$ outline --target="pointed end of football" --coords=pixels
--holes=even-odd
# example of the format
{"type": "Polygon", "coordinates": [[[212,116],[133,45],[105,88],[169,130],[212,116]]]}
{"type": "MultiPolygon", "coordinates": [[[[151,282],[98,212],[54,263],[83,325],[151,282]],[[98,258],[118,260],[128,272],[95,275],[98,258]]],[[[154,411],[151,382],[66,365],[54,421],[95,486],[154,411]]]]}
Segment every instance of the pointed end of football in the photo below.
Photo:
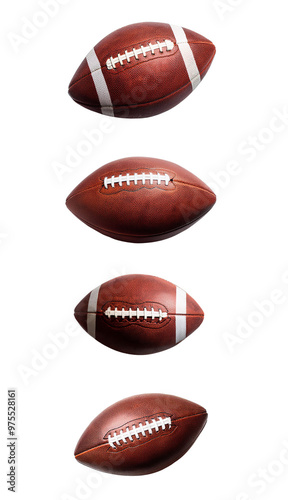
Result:
{"type": "Polygon", "coordinates": [[[202,323],[204,319],[204,312],[194,299],[187,294],[186,302],[187,306],[186,318],[187,336],[187,337],[193,333],[202,323]]]}
{"type": "Polygon", "coordinates": [[[69,85],[68,89],[68,93],[73,100],[77,103],[89,109],[96,111],[101,108],[95,88],[95,85],[86,58],[85,58],[77,70],[72,79],[69,85]]]}

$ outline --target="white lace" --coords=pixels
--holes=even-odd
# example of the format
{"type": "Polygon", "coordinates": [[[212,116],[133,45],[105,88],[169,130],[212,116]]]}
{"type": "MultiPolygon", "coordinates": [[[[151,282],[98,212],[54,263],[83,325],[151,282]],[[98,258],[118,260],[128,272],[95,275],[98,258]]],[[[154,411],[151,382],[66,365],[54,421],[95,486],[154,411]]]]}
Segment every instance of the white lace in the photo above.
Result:
{"type": "Polygon", "coordinates": [[[126,445],[128,438],[132,443],[135,437],[140,440],[140,435],[146,438],[146,432],[148,432],[151,436],[155,430],[157,433],[160,429],[165,430],[167,425],[169,430],[172,424],[171,423],[171,417],[163,418],[158,416],[157,419],[151,419],[151,422],[145,421],[145,424],[140,423],[137,428],[134,424],[130,430],[127,426],[125,433],[121,430],[117,435],[116,430],[113,435],[109,434],[108,437],[108,441],[111,447],[115,449],[116,445],[120,446],[122,441],[126,445]]]}
{"type": "Polygon", "coordinates": [[[130,307],[129,310],[125,310],[125,308],[119,309],[116,308],[112,310],[110,306],[104,313],[109,319],[112,317],[125,319],[126,318],[132,319],[135,318],[139,319],[144,318],[145,320],[149,318],[153,319],[159,319],[160,322],[162,319],[167,318],[167,312],[163,312],[161,309],[155,310],[152,306],[150,311],[145,306],[143,310],[136,308],[136,310],[132,310],[130,307]]]}
{"type": "Polygon", "coordinates": [[[130,63],[131,58],[135,57],[136,60],[138,60],[140,55],[147,56],[148,51],[153,55],[155,54],[155,50],[159,50],[162,54],[165,47],[167,51],[171,51],[174,47],[174,43],[168,39],[163,42],[157,41],[154,45],[150,43],[146,46],[142,46],[138,49],[133,48],[129,53],[126,49],[124,54],[118,54],[116,58],[111,57],[106,61],[106,65],[108,70],[115,69],[118,62],[123,67],[123,61],[130,63]]]}
{"type": "Polygon", "coordinates": [[[104,186],[107,190],[109,185],[111,185],[113,189],[117,183],[121,188],[124,182],[128,186],[133,182],[136,186],[140,182],[144,186],[147,180],[152,186],[155,180],[159,186],[161,182],[165,182],[165,185],[168,186],[171,177],[167,174],[159,174],[161,173],[154,174],[151,172],[148,174],[143,173],[141,174],[131,174],[121,175],[121,173],[118,177],[112,176],[111,178],[105,177],[104,180],[104,186]]]}

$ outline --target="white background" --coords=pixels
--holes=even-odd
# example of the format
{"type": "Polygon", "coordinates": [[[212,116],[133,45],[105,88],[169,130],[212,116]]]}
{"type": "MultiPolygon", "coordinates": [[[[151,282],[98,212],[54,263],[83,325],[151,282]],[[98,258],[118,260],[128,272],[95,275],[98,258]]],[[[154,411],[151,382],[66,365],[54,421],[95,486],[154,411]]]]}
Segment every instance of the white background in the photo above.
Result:
{"type": "Polygon", "coordinates": [[[287,7],[286,0],[203,0],[168,2],[125,2],[15,0],[2,6],[2,123],[0,221],[1,289],[1,455],[0,468],[1,498],[7,498],[6,395],[8,387],[17,387],[19,401],[18,422],[18,498],[32,500],[113,499],[177,498],[184,495],[199,500],[287,500],[288,475],[287,330],[288,265],[287,246],[287,138],[288,134],[287,7]],[[178,24],[200,33],[215,42],[217,53],[212,67],[195,93],[168,113],[143,121],[108,119],[77,106],[67,95],[68,82],[87,52],[108,33],[124,25],[148,20],[178,24]],[[76,219],[65,207],[65,198],[80,181],[97,168],[114,159],[133,155],[158,157],[178,163],[204,180],[217,192],[218,202],[209,214],[194,227],[172,239],[153,244],[139,245],[117,242],[96,233],[76,219]],[[74,461],[73,451],[78,439],[91,420],[109,405],[125,397],[146,392],[161,392],[181,396],[203,405],[209,413],[208,425],[191,450],[177,463],[157,474],[140,477],[122,477],[96,473],[74,461]],[[125,272],[156,275],[177,284],[194,297],[207,314],[203,325],[187,340],[171,350],[147,357],[134,357],[114,352],[92,340],[73,320],[74,305],[94,287],[125,272]],[[98,135],[98,142],[82,150],[86,132],[98,135]],[[79,150],[72,168],[66,155],[79,150]],[[46,15],[44,5],[49,3],[51,11],[46,15]]]}

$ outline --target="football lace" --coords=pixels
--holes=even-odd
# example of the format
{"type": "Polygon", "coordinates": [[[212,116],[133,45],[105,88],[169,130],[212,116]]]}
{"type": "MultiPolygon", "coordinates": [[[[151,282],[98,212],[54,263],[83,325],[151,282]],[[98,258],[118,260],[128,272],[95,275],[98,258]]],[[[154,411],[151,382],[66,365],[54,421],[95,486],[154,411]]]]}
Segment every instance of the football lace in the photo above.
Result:
{"type": "Polygon", "coordinates": [[[149,311],[145,306],[142,311],[138,306],[134,311],[131,307],[127,310],[124,307],[121,309],[108,307],[108,309],[104,311],[105,316],[109,318],[109,319],[114,318],[120,318],[125,319],[127,318],[131,320],[134,318],[138,319],[142,319],[146,320],[150,318],[153,320],[157,318],[160,322],[168,316],[167,312],[160,309],[156,310],[152,307],[149,311]]]}
{"type": "Polygon", "coordinates": [[[128,187],[131,184],[138,185],[138,182],[144,185],[148,182],[152,186],[156,181],[158,186],[163,182],[165,182],[165,185],[168,186],[170,181],[170,176],[167,174],[154,173],[150,172],[151,173],[146,173],[136,174],[138,173],[124,175],[120,174],[119,176],[105,177],[104,180],[104,185],[105,189],[108,189],[109,184],[113,189],[117,183],[121,188],[124,182],[128,187]]]}
{"type": "Polygon", "coordinates": [[[116,69],[116,64],[124,65],[124,61],[130,63],[132,57],[139,61],[139,55],[147,57],[148,52],[155,56],[155,51],[158,50],[162,53],[164,48],[167,51],[171,51],[174,47],[174,43],[170,40],[166,40],[162,42],[157,41],[155,45],[150,43],[146,46],[141,45],[139,49],[134,48],[130,51],[125,50],[125,54],[118,54],[116,58],[110,57],[106,62],[106,66],[108,70],[116,69]]]}
{"type": "Polygon", "coordinates": [[[116,431],[112,434],[108,434],[108,441],[110,445],[115,450],[117,446],[121,446],[121,443],[127,444],[128,441],[133,442],[135,438],[139,440],[141,436],[146,437],[147,431],[151,437],[152,433],[158,432],[162,429],[164,431],[171,428],[172,422],[170,417],[163,418],[159,416],[157,419],[151,419],[151,421],[145,420],[144,424],[140,423],[137,427],[133,424],[132,428],[126,427],[126,431],[121,430],[117,435],[116,431]]]}

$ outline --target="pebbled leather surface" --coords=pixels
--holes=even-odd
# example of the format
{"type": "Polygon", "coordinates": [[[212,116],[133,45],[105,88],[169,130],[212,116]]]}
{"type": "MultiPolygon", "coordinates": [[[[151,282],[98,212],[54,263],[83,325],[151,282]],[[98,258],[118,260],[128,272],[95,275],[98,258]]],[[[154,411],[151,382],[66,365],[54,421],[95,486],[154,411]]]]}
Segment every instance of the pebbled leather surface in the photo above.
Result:
{"type": "MultiPolygon", "coordinates": [[[[162,23],[138,23],[121,28],[110,34],[97,44],[94,48],[101,65],[102,71],[110,93],[115,116],[129,118],[149,117],[166,111],[179,103],[192,92],[192,87],[180,52],[170,25],[162,23]],[[154,55],[149,53],[136,59],[132,57],[130,62],[124,62],[122,67],[119,63],[114,70],[108,70],[106,64],[107,59],[141,47],[146,46],[150,43],[154,44],[158,41],[162,42],[167,39],[174,43],[174,48],[170,51],[156,51],[154,55]]],[[[87,108],[101,113],[101,107],[86,59],[84,59],[71,81],[69,87],[69,94],[76,102],[87,108]]],[[[192,50],[202,79],[203,79],[211,64],[215,54],[215,48],[212,42],[200,35],[188,29],[184,29],[187,39],[192,50]]]]}
{"type": "MultiPolygon", "coordinates": [[[[160,278],[146,275],[124,275],[109,281],[101,285],[98,297],[96,326],[96,340],[108,347],[129,354],[149,354],[159,352],[174,346],[175,344],[177,310],[176,305],[176,286],[169,282],[160,278]],[[160,308],[168,317],[161,320],[148,318],[132,319],[113,318],[109,319],[104,314],[108,307],[127,310],[130,305],[134,310],[138,307],[143,310],[144,306],[150,311],[152,306],[156,311],[160,308]]],[[[198,328],[204,319],[204,312],[193,298],[186,294],[186,338],[198,328]]],[[[75,307],[75,317],[84,330],[88,332],[87,321],[87,312],[90,293],[75,307]]]]}
{"type": "Polygon", "coordinates": [[[75,449],[75,458],[81,463],[103,472],[125,475],[142,475],[156,472],[170,465],[183,456],[193,444],[203,429],[207,421],[207,413],[204,408],[187,400],[174,396],[159,394],[146,394],[130,397],[116,403],[105,410],[92,421],[81,437],[75,449]],[[137,427],[146,421],[156,420],[158,416],[171,418],[171,428],[167,425],[164,429],[154,430],[150,434],[147,430],[144,436],[141,432],[138,437],[133,436],[132,440],[120,440],[115,449],[110,446],[107,437],[115,432],[119,435],[121,429],[124,433],[126,428],[133,429],[133,424],[137,427]]]}
{"type": "Polygon", "coordinates": [[[138,243],[162,240],[174,235],[188,228],[207,213],[212,207],[216,201],[216,197],[209,187],[193,174],[172,162],[152,158],[140,157],[131,157],[112,162],[95,171],[77,186],[67,198],[66,203],[70,211],[83,222],[99,232],[118,240],[138,243]],[[104,178],[108,178],[135,174],[165,174],[169,176],[169,182],[167,186],[163,181],[159,185],[156,180],[151,184],[147,180],[144,185],[140,180],[137,185],[132,181],[129,186],[124,181],[121,187],[118,182],[115,186],[104,187],[104,178]]]}

